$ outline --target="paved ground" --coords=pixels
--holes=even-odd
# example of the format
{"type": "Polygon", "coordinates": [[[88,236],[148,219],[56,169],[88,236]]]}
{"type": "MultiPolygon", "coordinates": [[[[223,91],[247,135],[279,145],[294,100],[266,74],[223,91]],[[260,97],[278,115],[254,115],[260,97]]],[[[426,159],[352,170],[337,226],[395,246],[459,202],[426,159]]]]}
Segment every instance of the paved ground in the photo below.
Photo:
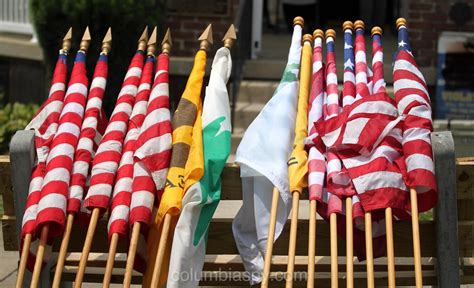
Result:
{"type": "Polygon", "coordinates": [[[15,283],[16,273],[17,272],[18,254],[17,252],[8,252],[4,251],[3,247],[3,233],[0,233],[0,287],[13,287],[15,283]]]}

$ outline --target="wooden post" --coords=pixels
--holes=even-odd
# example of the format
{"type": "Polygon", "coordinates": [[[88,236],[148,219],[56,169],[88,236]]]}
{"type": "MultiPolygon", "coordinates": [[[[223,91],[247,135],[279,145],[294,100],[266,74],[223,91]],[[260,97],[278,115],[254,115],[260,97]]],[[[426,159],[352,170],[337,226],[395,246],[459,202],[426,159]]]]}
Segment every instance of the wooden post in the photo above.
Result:
{"type": "Polygon", "coordinates": [[[300,192],[293,192],[292,199],[292,206],[290,234],[289,245],[288,260],[288,264],[286,282],[286,288],[290,288],[293,287],[293,279],[295,259],[296,241],[297,232],[297,228],[299,213],[299,206],[300,192]]]}
{"type": "Polygon", "coordinates": [[[337,288],[338,286],[338,264],[337,231],[337,214],[335,213],[331,213],[330,216],[330,234],[331,268],[331,287],[333,288],[337,288]]]}
{"type": "Polygon", "coordinates": [[[386,232],[387,252],[387,259],[388,281],[388,288],[395,288],[396,286],[395,269],[394,246],[393,228],[392,217],[393,219],[392,212],[392,208],[389,207],[385,209],[386,232]]]}
{"type": "Polygon", "coordinates": [[[435,132],[431,134],[436,173],[437,177],[438,195],[438,200],[435,212],[437,257],[436,266],[438,287],[443,288],[460,287],[460,277],[459,273],[460,267],[459,260],[458,233],[457,220],[458,222],[456,183],[456,163],[453,138],[451,132],[446,131],[444,132],[435,132]]]}
{"type": "Polygon", "coordinates": [[[45,250],[46,249],[49,230],[49,226],[50,225],[46,224],[42,227],[40,238],[40,242],[36,253],[36,259],[33,272],[32,279],[30,287],[34,288],[38,287],[40,275],[41,273],[44,256],[45,250]]]}
{"type": "Polygon", "coordinates": [[[369,288],[373,288],[375,287],[374,282],[374,263],[373,254],[372,231],[372,220],[371,213],[366,211],[365,216],[365,229],[366,251],[366,256],[367,278],[367,287],[369,288]]]}
{"type": "Polygon", "coordinates": [[[54,278],[52,287],[55,288],[59,288],[61,282],[61,278],[65,261],[68,246],[70,239],[71,232],[74,219],[74,214],[70,213],[67,215],[66,229],[62,239],[59,253],[55,270],[54,278]]]}
{"type": "Polygon", "coordinates": [[[117,233],[113,233],[111,237],[109,248],[108,256],[104,275],[103,284],[103,288],[108,288],[110,285],[111,277],[112,275],[115,258],[118,242],[119,238],[119,234],[117,233]]]}
{"type": "Polygon", "coordinates": [[[316,235],[317,201],[315,200],[310,200],[310,205],[309,226],[309,230],[308,253],[308,269],[307,284],[307,288],[314,288],[315,271],[315,267],[316,245],[316,235]]]}
{"type": "Polygon", "coordinates": [[[28,256],[32,238],[32,234],[27,234],[24,239],[21,253],[20,260],[17,277],[16,282],[16,288],[21,288],[23,283],[24,276],[26,268],[28,256]]]}
{"type": "Polygon", "coordinates": [[[346,288],[354,288],[354,281],[353,276],[354,278],[353,272],[354,274],[353,267],[354,263],[353,262],[354,258],[353,249],[353,219],[352,221],[353,216],[352,205],[353,205],[351,197],[347,197],[346,200],[346,288]]]}
{"type": "Polygon", "coordinates": [[[417,193],[414,188],[410,188],[411,211],[412,227],[413,240],[414,260],[415,272],[416,288],[420,288],[423,286],[421,262],[421,255],[420,242],[419,227],[418,210],[417,197],[417,193]]]}
{"type": "Polygon", "coordinates": [[[140,232],[140,222],[135,222],[133,226],[128,256],[127,258],[126,269],[124,277],[123,286],[128,288],[131,284],[133,269],[138,243],[140,232]]]}
{"type": "Polygon", "coordinates": [[[165,253],[166,249],[166,243],[167,243],[170,231],[171,221],[171,215],[169,214],[165,214],[163,221],[162,228],[159,245],[158,247],[157,256],[155,260],[153,272],[152,276],[151,285],[150,287],[158,287],[161,271],[165,253]]]}
{"type": "Polygon", "coordinates": [[[269,280],[271,264],[273,248],[275,234],[275,230],[277,217],[278,204],[280,196],[280,193],[275,186],[273,189],[271,209],[269,226],[267,240],[263,272],[262,277],[262,281],[261,288],[269,288],[269,280]]]}

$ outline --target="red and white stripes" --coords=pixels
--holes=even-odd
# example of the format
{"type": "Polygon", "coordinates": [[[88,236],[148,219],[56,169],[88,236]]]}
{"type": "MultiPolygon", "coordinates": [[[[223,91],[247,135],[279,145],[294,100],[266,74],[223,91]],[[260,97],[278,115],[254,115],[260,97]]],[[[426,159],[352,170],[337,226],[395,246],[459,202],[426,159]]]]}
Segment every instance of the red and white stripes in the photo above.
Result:
{"type": "Polygon", "coordinates": [[[364,34],[364,28],[356,27],[355,48],[355,62],[356,84],[356,100],[365,97],[369,96],[370,94],[368,86],[368,75],[367,77],[368,69],[366,59],[365,43],[364,34]]]}
{"type": "Polygon", "coordinates": [[[372,41],[372,68],[373,74],[372,78],[373,88],[373,94],[380,93],[386,93],[384,76],[383,51],[381,36],[380,34],[374,33],[372,41]]]}
{"type": "Polygon", "coordinates": [[[139,135],[141,127],[145,118],[153,74],[155,59],[154,57],[147,57],[143,70],[135,102],[128,127],[128,131],[125,138],[122,156],[117,173],[111,206],[111,211],[108,226],[108,235],[110,239],[113,234],[117,232],[121,239],[127,239],[128,235],[128,223],[134,170],[133,165],[133,156],[136,146],[136,141],[139,135]]]}
{"type": "Polygon", "coordinates": [[[81,131],[77,147],[75,153],[73,169],[70,183],[67,213],[79,213],[83,197],[87,179],[90,171],[90,167],[95,151],[94,146],[96,146],[96,138],[101,136],[98,132],[100,122],[102,122],[102,102],[106,85],[108,71],[107,54],[101,54],[97,62],[94,73],[86,106],[84,120],[82,124],[81,131]]]}
{"type": "Polygon", "coordinates": [[[109,123],[100,143],[95,156],[93,160],[90,185],[88,192],[84,201],[84,206],[89,209],[100,208],[103,212],[107,209],[115,181],[115,177],[122,154],[123,143],[128,127],[129,120],[135,100],[144,62],[144,52],[139,50],[134,56],[129,67],[126,75],[113,112],[109,123]]]}
{"type": "Polygon", "coordinates": [[[74,154],[78,141],[83,118],[88,89],[88,81],[85,64],[86,54],[80,50],[77,54],[67,92],[65,97],[64,104],[59,120],[59,124],[56,135],[53,140],[46,164],[46,173],[42,184],[40,201],[38,205],[37,225],[36,230],[38,234],[44,225],[49,225],[50,227],[48,235],[50,239],[62,235],[64,228],[67,203],[68,191],[73,164],[74,154]]]}

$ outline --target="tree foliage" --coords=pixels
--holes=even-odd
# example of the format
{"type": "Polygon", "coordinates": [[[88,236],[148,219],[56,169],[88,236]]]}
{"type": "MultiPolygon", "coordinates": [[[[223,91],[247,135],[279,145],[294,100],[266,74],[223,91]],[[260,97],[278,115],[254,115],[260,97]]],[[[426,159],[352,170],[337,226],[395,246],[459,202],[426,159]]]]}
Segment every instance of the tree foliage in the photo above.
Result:
{"type": "MultiPolygon", "coordinates": [[[[88,54],[87,67],[90,78],[99,53],[102,40],[108,28],[112,26],[112,49],[109,59],[109,76],[104,103],[106,109],[109,113],[113,108],[122,81],[129,63],[137,46],[137,41],[146,25],[151,29],[156,25],[162,35],[166,28],[160,25],[164,17],[165,0],[30,0],[31,19],[36,31],[39,43],[43,49],[47,69],[50,74],[53,70],[62,39],[69,27],[73,27],[73,39],[72,54],[77,51],[81,38],[86,26],[90,29],[92,39],[88,54]]],[[[73,62],[71,57],[69,63],[73,62]]]]}

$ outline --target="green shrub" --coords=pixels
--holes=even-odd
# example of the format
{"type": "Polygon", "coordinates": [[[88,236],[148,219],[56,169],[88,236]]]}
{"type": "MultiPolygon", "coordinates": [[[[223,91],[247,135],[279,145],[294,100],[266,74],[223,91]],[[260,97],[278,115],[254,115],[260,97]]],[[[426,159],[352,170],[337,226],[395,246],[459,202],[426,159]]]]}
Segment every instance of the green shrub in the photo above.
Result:
{"type": "Polygon", "coordinates": [[[0,123],[2,123],[0,126],[0,154],[8,153],[8,148],[11,138],[17,130],[23,130],[34,116],[39,107],[38,105],[34,104],[9,103],[0,109],[0,123]]]}
{"type": "MultiPolygon", "coordinates": [[[[112,110],[128,65],[137,46],[137,41],[146,25],[149,25],[150,34],[153,26],[157,26],[161,36],[167,28],[161,25],[164,18],[165,0],[30,0],[32,22],[36,30],[39,43],[43,49],[47,69],[50,75],[57,57],[57,52],[60,47],[62,39],[69,27],[73,26],[73,39],[72,54],[74,55],[78,48],[81,38],[86,26],[90,29],[92,40],[89,50],[87,67],[90,79],[99,53],[102,40],[108,27],[112,27],[112,48],[109,60],[109,74],[104,102],[104,106],[108,112],[112,110]]],[[[73,62],[71,57],[69,63],[73,62]]]]}

